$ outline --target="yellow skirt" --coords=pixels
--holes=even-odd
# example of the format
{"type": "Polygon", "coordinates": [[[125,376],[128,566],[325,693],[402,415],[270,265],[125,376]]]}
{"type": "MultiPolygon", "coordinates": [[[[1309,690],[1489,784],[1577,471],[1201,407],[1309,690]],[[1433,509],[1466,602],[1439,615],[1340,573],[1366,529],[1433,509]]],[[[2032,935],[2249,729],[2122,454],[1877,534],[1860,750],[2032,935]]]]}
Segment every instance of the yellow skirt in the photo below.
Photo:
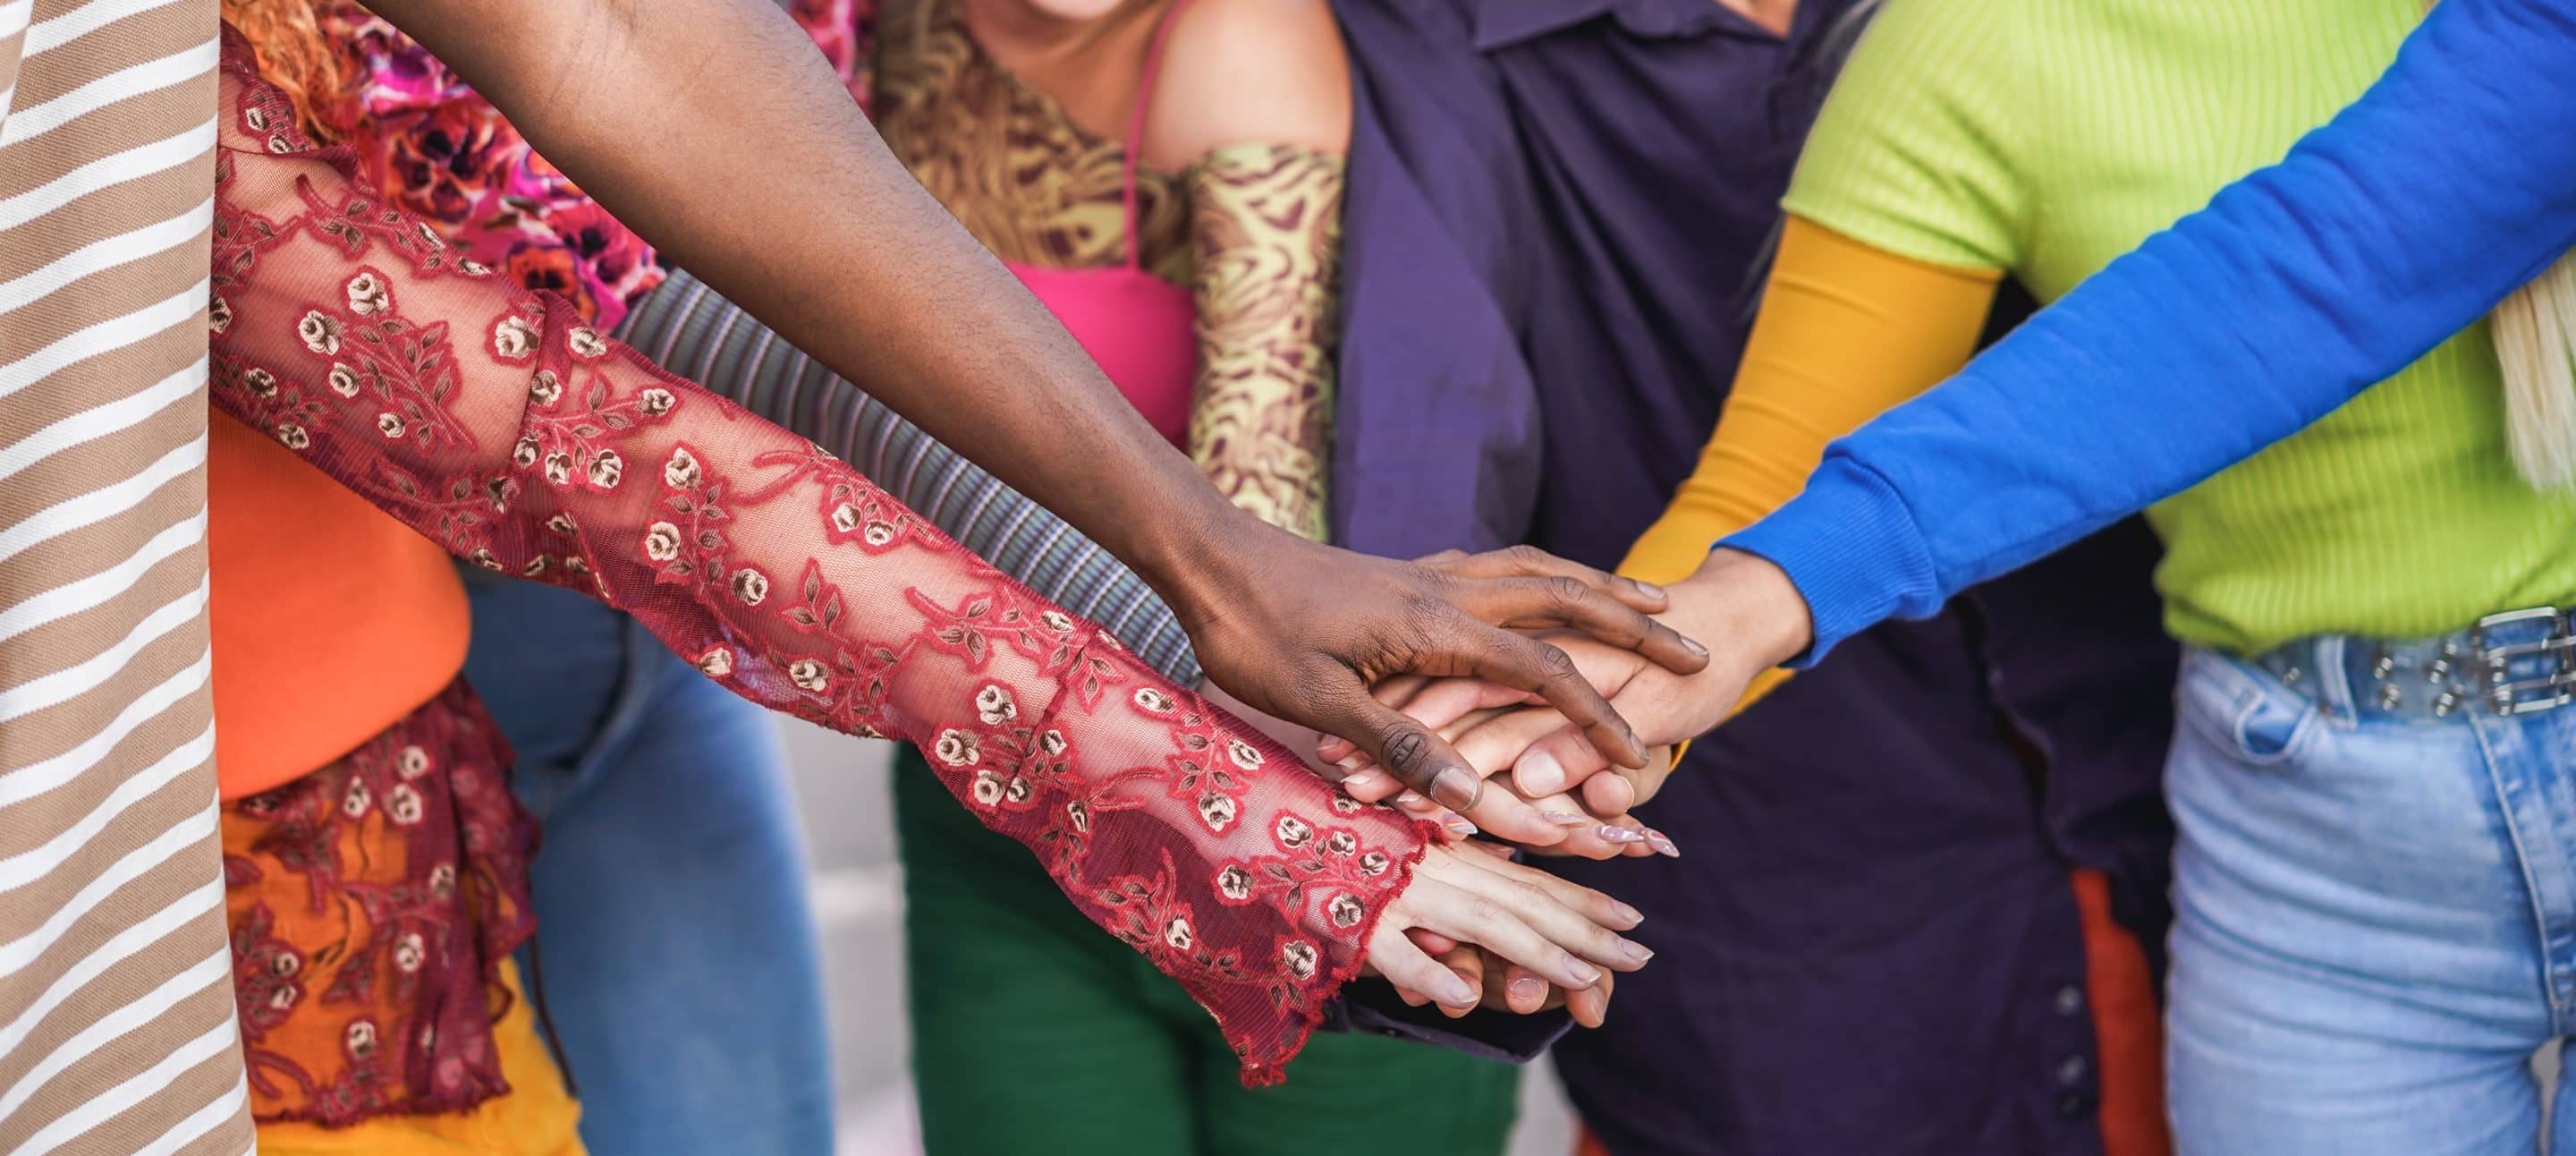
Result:
{"type": "Polygon", "coordinates": [[[258,1125],[258,1149],[266,1156],[585,1156],[577,1131],[579,1112],[537,1030],[529,1000],[524,996],[512,961],[503,961],[502,980],[512,995],[508,1012],[494,1024],[494,1039],[511,1092],[463,1114],[377,1117],[346,1128],[327,1128],[303,1121],[258,1125]]]}

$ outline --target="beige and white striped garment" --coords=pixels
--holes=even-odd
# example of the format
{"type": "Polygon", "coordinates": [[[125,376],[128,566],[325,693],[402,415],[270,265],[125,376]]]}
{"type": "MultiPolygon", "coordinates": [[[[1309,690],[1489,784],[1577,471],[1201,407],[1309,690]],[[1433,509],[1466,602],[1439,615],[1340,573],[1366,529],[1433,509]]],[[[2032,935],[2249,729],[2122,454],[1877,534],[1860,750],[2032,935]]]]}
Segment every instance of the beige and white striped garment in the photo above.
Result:
{"type": "Polygon", "coordinates": [[[212,743],[205,539],[206,321],[218,30],[215,0],[0,0],[0,1153],[240,1153],[252,1149],[223,911],[212,743]]]}

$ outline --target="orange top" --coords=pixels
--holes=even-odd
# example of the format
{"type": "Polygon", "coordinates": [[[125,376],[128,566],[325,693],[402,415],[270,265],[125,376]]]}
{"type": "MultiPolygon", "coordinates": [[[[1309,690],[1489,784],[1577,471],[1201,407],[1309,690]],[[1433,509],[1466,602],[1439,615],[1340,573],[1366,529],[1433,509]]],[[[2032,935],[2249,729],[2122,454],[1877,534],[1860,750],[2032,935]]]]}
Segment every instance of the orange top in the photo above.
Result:
{"type": "MultiPolygon", "coordinates": [[[[1789,217],[1745,352],[1716,431],[1666,511],[1633,546],[1619,573],[1657,583],[1677,582],[1699,569],[1717,540],[1755,522],[1799,493],[1830,442],[1946,378],[1969,360],[1999,284],[1999,273],[1940,266],[1887,253],[1794,216],[1789,217]]],[[[1753,679],[1737,709],[1752,704],[1789,675],[1777,667],[1753,679]]]]}
{"type": "Polygon", "coordinates": [[[218,411],[209,420],[208,536],[217,768],[222,798],[232,800],[270,789],[327,765],[436,696],[461,670],[471,627],[463,588],[445,552],[268,438],[218,411]]]}

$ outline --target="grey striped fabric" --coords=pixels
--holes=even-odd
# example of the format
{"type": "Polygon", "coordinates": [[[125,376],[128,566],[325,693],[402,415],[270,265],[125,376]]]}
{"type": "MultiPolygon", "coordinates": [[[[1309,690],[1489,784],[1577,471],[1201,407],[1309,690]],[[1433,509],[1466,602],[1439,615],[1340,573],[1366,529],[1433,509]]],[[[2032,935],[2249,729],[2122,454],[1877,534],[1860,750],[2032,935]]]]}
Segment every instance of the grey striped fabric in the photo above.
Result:
{"type": "Polygon", "coordinates": [[[1174,613],[1138,576],[1091,540],[809,357],[685,271],[678,271],[637,302],[616,335],[670,371],[703,384],[840,457],[984,558],[1075,613],[1102,625],[1147,663],[1182,686],[1198,686],[1202,671],[1174,613]]]}
{"type": "Polygon", "coordinates": [[[253,1145],[236,1030],[215,805],[205,549],[206,321],[217,55],[214,0],[0,0],[0,1153],[242,1153],[253,1145]]]}

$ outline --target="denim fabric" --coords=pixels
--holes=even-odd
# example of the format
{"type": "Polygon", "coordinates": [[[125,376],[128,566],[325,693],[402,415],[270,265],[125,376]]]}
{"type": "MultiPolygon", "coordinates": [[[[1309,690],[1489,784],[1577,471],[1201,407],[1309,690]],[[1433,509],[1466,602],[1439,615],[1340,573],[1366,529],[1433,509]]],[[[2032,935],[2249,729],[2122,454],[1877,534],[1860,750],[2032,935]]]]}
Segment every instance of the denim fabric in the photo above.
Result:
{"type": "MultiPolygon", "coordinates": [[[[2482,709],[2407,718],[2384,709],[2367,642],[2330,637],[2297,644],[2301,660],[2260,665],[2201,650],[2188,654],[2177,692],[2180,722],[2168,765],[2169,802],[2180,828],[2170,980],[2168,1083],[2177,1142],[2185,1155],[2255,1153],[2265,1156],[2480,1156],[2537,1151],[2543,1105],[2528,1059],[2569,1032],[2576,993],[2576,709],[2507,718],[2482,709]]],[[[2556,1151],[2576,1151],[2576,1117],[2561,1103],[2556,1151]]]]}
{"type": "Polygon", "coordinates": [[[534,957],[521,966],[542,981],[545,1003],[583,1104],[581,1135],[597,1155],[718,1153],[752,1156],[828,1156],[833,1150],[833,1085],[817,940],[806,892],[807,859],[782,752],[766,713],[702,677],[627,617],[567,591],[507,580],[470,581],[475,639],[466,669],[518,754],[513,784],[544,826],[532,877],[539,924],[534,957]]]}

